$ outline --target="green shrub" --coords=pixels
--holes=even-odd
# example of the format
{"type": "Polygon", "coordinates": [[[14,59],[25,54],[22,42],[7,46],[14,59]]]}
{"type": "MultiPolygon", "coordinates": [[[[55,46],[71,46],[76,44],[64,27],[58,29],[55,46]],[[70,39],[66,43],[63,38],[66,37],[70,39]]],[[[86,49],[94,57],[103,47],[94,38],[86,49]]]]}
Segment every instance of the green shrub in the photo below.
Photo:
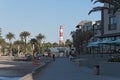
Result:
{"type": "Polygon", "coordinates": [[[119,57],[116,57],[108,59],[108,62],[120,62],[120,58],[119,57]]]}

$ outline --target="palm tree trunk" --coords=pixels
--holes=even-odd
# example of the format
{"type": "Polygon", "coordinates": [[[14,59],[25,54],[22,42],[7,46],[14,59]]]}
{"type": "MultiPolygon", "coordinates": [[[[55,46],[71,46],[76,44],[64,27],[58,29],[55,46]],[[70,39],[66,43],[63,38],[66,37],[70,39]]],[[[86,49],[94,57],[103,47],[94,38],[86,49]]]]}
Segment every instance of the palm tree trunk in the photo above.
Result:
{"type": "Polygon", "coordinates": [[[42,53],[42,46],[41,39],[39,43],[40,43],[40,53],[42,53]]]}
{"type": "Polygon", "coordinates": [[[8,55],[12,56],[12,44],[10,40],[10,54],[8,55]]]}
{"type": "Polygon", "coordinates": [[[25,55],[27,50],[26,49],[27,49],[26,46],[26,37],[25,39],[25,55]]]}
{"type": "Polygon", "coordinates": [[[20,50],[20,45],[18,45],[18,49],[17,58],[19,56],[20,50]]]}

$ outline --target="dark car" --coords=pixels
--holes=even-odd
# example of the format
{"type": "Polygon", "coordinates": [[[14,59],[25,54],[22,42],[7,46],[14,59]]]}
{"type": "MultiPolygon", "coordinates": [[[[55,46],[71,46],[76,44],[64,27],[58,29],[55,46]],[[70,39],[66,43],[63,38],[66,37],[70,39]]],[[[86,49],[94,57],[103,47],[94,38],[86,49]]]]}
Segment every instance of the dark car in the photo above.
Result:
{"type": "Polygon", "coordinates": [[[32,61],[32,55],[28,55],[27,57],[26,55],[26,61],[32,61]]]}

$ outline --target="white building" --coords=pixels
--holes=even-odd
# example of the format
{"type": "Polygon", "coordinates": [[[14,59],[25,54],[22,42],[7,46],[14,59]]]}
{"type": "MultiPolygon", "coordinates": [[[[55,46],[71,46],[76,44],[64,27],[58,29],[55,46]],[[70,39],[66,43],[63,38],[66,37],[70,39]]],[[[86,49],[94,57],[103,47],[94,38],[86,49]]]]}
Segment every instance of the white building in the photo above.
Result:
{"type": "Polygon", "coordinates": [[[92,21],[85,20],[83,21],[82,21],[76,26],[79,30],[80,28],[82,32],[85,31],[89,31],[93,33],[94,35],[90,40],[90,42],[97,41],[101,35],[100,25],[101,21],[99,20],[94,22],[92,21]],[[93,39],[94,39],[94,40],[93,41],[93,39]]]}
{"type": "Polygon", "coordinates": [[[113,40],[120,38],[120,12],[116,12],[114,15],[112,10],[113,6],[109,4],[104,4],[105,8],[106,7],[112,8],[109,10],[104,10],[104,33],[102,37],[103,38],[105,38],[113,40]]]}

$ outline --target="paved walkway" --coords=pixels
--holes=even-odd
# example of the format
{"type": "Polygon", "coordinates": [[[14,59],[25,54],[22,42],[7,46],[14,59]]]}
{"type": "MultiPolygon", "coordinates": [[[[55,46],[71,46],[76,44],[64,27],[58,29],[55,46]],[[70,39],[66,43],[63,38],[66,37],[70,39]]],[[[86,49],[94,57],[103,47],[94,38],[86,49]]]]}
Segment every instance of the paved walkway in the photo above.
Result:
{"type": "Polygon", "coordinates": [[[18,80],[22,77],[28,74],[29,73],[33,72],[34,71],[38,68],[45,64],[45,63],[50,61],[51,59],[52,58],[43,57],[42,56],[40,60],[38,60],[38,65],[34,65],[33,66],[32,61],[13,61],[9,58],[11,57],[5,57],[7,56],[3,57],[5,56],[0,56],[0,80],[18,80]]]}
{"type": "Polygon", "coordinates": [[[34,76],[35,79],[33,80],[120,80],[120,78],[116,78],[108,76],[104,76],[98,75],[100,76],[94,75],[93,71],[94,70],[86,67],[80,66],[79,66],[76,64],[72,62],[70,62],[68,58],[59,58],[54,62],[53,62],[50,64],[36,75],[37,76],[34,76]]]}
{"type": "Polygon", "coordinates": [[[31,62],[25,62],[11,61],[0,61],[0,76],[3,77],[21,77],[27,74],[28,72],[29,74],[32,70],[33,68],[34,70],[34,65],[33,67],[31,62]]]}

